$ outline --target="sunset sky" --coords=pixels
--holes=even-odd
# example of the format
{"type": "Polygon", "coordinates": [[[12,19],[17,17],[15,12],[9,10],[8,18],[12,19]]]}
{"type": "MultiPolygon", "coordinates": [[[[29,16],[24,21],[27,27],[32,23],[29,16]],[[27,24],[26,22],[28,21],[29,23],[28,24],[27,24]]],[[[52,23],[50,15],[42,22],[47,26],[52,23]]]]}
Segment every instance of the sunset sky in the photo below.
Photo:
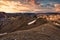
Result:
{"type": "Polygon", "coordinates": [[[0,8],[1,10],[0,11],[9,12],[60,12],[60,0],[1,0],[0,3],[0,8]],[[2,2],[1,3],[1,1],[2,1],[2,2]],[[8,1],[8,2],[7,3],[7,1],[8,1]],[[17,7],[18,7],[18,8],[17,9],[17,7]],[[5,11],[5,9],[6,9],[6,10],[5,11]]]}

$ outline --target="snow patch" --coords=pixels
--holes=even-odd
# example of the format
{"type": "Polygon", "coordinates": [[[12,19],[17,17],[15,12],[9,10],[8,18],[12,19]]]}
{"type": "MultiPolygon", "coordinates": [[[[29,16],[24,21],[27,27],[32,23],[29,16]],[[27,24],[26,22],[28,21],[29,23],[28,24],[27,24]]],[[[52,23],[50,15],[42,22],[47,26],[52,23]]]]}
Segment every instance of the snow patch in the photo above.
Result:
{"type": "Polygon", "coordinates": [[[30,25],[36,22],[36,20],[34,20],[30,22],[27,24],[30,25]]]}

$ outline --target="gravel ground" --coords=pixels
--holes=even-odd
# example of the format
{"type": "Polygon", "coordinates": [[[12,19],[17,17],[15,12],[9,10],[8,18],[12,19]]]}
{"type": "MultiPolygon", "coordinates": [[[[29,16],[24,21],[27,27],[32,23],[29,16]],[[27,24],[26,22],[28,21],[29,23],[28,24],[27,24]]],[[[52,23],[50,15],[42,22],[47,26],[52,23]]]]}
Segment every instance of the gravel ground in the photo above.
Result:
{"type": "Polygon", "coordinates": [[[38,26],[37,27],[26,30],[19,31],[21,30],[13,32],[5,34],[5,35],[0,36],[0,40],[60,40],[60,29],[56,28],[55,26],[50,24],[51,23],[46,23],[48,24],[45,24],[38,26]]]}

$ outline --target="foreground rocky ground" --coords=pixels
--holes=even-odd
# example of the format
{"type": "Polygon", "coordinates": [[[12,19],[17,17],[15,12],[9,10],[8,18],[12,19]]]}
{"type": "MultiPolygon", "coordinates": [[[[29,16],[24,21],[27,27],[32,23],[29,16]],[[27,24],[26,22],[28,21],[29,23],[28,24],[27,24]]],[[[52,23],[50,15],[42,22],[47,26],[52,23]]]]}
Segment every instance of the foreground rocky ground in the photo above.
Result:
{"type": "Polygon", "coordinates": [[[14,17],[4,18],[4,20],[0,20],[0,40],[60,40],[60,20],[53,21],[49,20],[48,20],[45,18],[38,17],[34,16],[22,15],[23,16],[18,16],[14,17]]]}

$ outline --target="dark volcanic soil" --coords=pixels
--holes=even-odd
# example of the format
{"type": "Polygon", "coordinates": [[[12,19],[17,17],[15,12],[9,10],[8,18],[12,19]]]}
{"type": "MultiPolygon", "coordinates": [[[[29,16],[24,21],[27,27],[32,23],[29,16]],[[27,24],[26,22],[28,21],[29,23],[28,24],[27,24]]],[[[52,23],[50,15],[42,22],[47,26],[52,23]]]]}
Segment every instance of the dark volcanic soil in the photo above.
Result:
{"type": "Polygon", "coordinates": [[[0,40],[60,40],[60,21],[59,23],[60,20],[54,22],[50,21],[47,20],[42,18],[38,18],[35,16],[31,16],[27,15],[17,16],[16,15],[13,17],[11,16],[10,18],[10,15],[8,19],[8,17],[1,19],[0,20],[0,40]],[[28,24],[28,23],[33,21],[36,20],[35,22],[29,25],[28,24]],[[56,25],[56,23],[57,23],[57,24],[56,25]]]}

